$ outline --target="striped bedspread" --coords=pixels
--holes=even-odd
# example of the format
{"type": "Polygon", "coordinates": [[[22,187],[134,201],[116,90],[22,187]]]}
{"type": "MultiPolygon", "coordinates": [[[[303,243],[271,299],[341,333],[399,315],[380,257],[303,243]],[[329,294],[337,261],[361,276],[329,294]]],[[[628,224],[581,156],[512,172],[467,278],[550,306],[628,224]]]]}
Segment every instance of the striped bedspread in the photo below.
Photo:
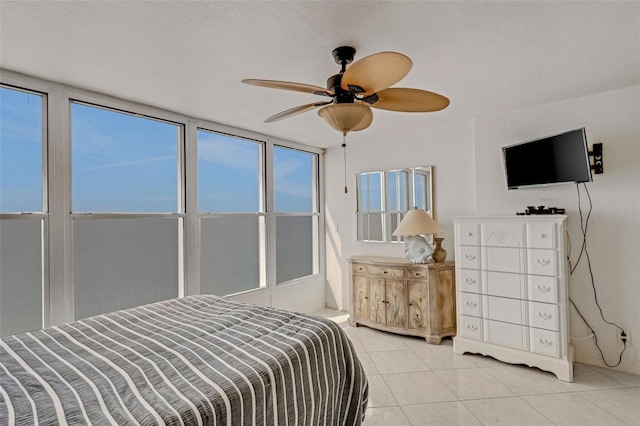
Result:
{"type": "Polygon", "coordinates": [[[0,425],[54,425],[61,424],[130,425],[361,425],[366,407],[368,387],[366,378],[350,342],[341,328],[330,320],[203,295],[175,299],[94,317],[61,326],[0,339],[0,425]]]}

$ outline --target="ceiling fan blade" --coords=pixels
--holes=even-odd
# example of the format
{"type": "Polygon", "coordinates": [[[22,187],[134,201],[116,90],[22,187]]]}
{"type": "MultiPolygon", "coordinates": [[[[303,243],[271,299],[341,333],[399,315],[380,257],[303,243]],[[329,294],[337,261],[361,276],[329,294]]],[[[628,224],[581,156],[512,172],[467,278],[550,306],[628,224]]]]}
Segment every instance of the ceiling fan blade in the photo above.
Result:
{"type": "Polygon", "coordinates": [[[265,119],[264,122],[268,123],[281,120],[289,117],[294,116],[313,109],[317,107],[327,105],[333,102],[331,100],[326,102],[320,102],[312,103],[295,107],[281,112],[265,119]]]}
{"type": "Polygon", "coordinates": [[[243,79],[241,82],[246,84],[264,87],[310,93],[318,95],[329,96],[333,96],[334,92],[328,89],[319,86],[315,86],[301,83],[271,80],[249,79],[243,79]]]}
{"type": "Polygon", "coordinates": [[[381,109],[406,112],[432,112],[441,110],[447,107],[450,103],[449,99],[439,94],[419,89],[403,88],[389,88],[376,93],[378,100],[371,105],[371,107],[381,109]]]}
{"type": "Polygon", "coordinates": [[[344,73],[342,77],[341,84],[342,89],[347,90],[351,88],[358,87],[362,89],[361,94],[367,96],[385,89],[396,83],[405,77],[411,69],[412,65],[411,59],[402,54],[394,52],[381,52],[361,59],[353,63],[344,73]]]}

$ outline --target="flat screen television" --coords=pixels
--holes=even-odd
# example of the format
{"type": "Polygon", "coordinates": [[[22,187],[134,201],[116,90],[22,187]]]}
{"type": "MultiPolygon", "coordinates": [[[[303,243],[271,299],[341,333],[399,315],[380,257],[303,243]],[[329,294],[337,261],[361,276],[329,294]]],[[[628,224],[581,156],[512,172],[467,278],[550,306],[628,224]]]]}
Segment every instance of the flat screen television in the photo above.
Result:
{"type": "Polygon", "coordinates": [[[591,169],[586,137],[585,129],[581,128],[560,134],[508,146],[502,148],[507,183],[508,189],[516,189],[525,187],[578,182],[588,182],[592,181],[591,169]]]}

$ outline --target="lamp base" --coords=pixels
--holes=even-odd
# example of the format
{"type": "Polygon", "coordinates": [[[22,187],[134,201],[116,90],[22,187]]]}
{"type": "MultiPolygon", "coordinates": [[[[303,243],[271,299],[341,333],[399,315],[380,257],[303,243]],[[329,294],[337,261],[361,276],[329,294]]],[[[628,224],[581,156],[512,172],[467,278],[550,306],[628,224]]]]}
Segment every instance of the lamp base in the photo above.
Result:
{"type": "Polygon", "coordinates": [[[409,263],[427,263],[427,259],[432,255],[433,251],[432,247],[430,246],[425,237],[421,236],[406,236],[405,239],[405,257],[409,263]]]}

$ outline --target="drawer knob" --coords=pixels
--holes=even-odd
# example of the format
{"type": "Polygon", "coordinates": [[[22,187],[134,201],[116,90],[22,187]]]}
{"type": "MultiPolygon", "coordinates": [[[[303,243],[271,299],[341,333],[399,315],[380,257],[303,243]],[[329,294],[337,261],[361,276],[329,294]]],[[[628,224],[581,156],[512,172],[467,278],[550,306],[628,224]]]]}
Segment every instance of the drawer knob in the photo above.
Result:
{"type": "Polygon", "coordinates": [[[466,254],[465,257],[467,260],[473,260],[477,257],[475,255],[471,254],[466,254]]]}
{"type": "Polygon", "coordinates": [[[539,312],[537,313],[538,317],[539,317],[545,320],[551,319],[552,317],[553,316],[549,313],[545,312],[539,312]]]}
{"type": "Polygon", "coordinates": [[[422,275],[418,272],[417,271],[414,275],[414,276],[419,277],[422,275]]]}
{"type": "Polygon", "coordinates": [[[470,237],[474,235],[473,234],[472,232],[467,232],[467,234],[466,235],[470,237]]]}
{"type": "Polygon", "coordinates": [[[477,280],[475,278],[467,277],[466,276],[465,281],[466,283],[471,284],[475,284],[477,280]]]}
{"type": "Polygon", "coordinates": [[[388,271],[383,271],[383,274],[388,274],[388,271]]]}
{"type": "Polygon", "coordinates": [[[541,292],[546,293],[550,291],[551,289],[551,287],[539,284],[538,286],[537,284],[537,289],[541,292]]]}
{"type": "Polygon", "coordinates": [[[470,301],[466,301],[466,305],[469,307],[474,308],[477,306],[477,303],[470,301]]]}
{"type": "Polygon", "coordinates": [[[541,233],[541,234],[536,235],[539,237],[537,238],[546,238],[546,235],[541,233]]]}
{"type": "Polygon", "coordinates": [[[537,258],[536,261],[536,263],[542,266],[545,266],[549,264],[550,262],[550,260],[545,258],[537,258]]]}
{"type": "Polygon", "coordinates": [[[541,338],[537,341],[541,344],[548,347],[549,346],[550,346],[554,343],[550,340],[541,338]]]}
{"type": "Polygon", "coordinates": [[[470,324],[468,324],[466,325],[467,329],[468,329],[472,331],[477,331],[477,326],[470,324]]]}

